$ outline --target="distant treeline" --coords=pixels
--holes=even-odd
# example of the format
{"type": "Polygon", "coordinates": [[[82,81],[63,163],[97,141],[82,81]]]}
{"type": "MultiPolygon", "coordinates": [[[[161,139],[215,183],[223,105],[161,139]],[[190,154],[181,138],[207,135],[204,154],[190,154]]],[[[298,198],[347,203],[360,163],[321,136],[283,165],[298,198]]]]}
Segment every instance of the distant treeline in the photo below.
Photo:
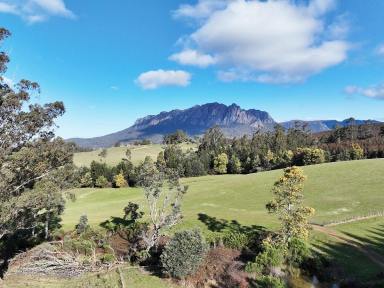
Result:
{"type": "MultiPolygon", "coordinates": [[[[267,132],[256,132],[252,137],[246,136],[230,139],[226,138],[218,126],[208,130],[199,141],[198,148],[194,150],[183,151],[179,144],[190,141],[185,132],[179,131],[164,137],[164,151],[160,152],[157,159],[153,159],[159,169],[168,168],[176,170],[180,177],[192,177],[210,174],[245,174],[288,167],[293,165],[300,166],[338,161],[355,160],[367,158],[384,158],[384,124],[378,124],[350,125],[346,127],[338,127],[332,131],[315,134],[311,133],[305,125],[298,124],[293,128],[286,130],[281,125],[276,125],[273,131],[267,132]]],[[[127,158],[123,159],[117,166],[111,167],[103,163],[93,161],[90,168],[83,167],[79,171],[79,184],[84,187],[121,187],[126,185],[135,186],[137,182],[137,175],[141,165],[135,167],[130,160],[130,152],[128,147],[127,158]]],[[[148,156],[145,161],[151,161],[148,156]]]]}

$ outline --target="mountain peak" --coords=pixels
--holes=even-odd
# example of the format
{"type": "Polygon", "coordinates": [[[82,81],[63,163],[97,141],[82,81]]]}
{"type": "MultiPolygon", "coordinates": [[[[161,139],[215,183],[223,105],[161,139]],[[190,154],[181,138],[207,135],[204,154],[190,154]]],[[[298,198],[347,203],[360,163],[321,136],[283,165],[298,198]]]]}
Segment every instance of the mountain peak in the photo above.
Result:
{"type": "MultiPolygon", "coordinates": [[[[190,136],[198,136],[203,134],[208,129],[216,125],[218,125],[227,137],[239,137],[245,135],[250,135],[257,131],[269,131],[273,129],[276,123],[270,115],[264,111],[253,109],[243,109],[238,105],[234,103],[229,106],[216,102],[197,105],[190,108],[182,110],[177,109],[169,111],[163,111],[156,115],[150,115],[136,120],[133,126],[121,131],[104,136],[86,139],[75,138],[67,140],[74,142],[82,147],[95,148],[114,146],[117,142],[126,143],[142,139],[148,139],[155,143],[160,143],[165,135],[173,132],[179,129],[184,131],[190,136]]],[[[338,126],[344,127],[353,124],[379,123],[377,121],[363,120],[357,120],[349,118],[342,121],[332,120],[305,121],[297,120],[279,123],[287,129],[295,127],[296,122],[307,125],[312,132],[319,132],[331,130],[338,126]]]]}
{"type": "Polygon", "coordinates": [[[133,126],[121,131],[101,137],[86,139],[69,139],[81,146],[94,148],[111,146],[118,142],[128,142],[140,139],[149,139],[153,142],[161,142],[163,135],[171,133],[178,129],[184,130],[188,135],[193,136],[201,135],[208,129],[216,125],[220,126],[223,131],[228,137],[241,136],[245,134],[251,134],[258,130],[270,130],[274,127],[275,122],[267,112],[253,109],[246,110],[234,103],[228,106],[224,104],[215,102],[200,105],[196,105],[190,108],[182,110],[176,109],[168,112],[164,111],[156,115],[150,115],[136,120],[133,126]]]}

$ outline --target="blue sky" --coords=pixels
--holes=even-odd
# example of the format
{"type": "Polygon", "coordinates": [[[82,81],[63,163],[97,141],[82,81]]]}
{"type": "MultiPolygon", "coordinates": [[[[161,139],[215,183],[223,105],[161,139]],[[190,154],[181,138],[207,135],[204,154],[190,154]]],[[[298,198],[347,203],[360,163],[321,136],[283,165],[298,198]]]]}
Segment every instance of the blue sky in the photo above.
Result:
{"type": "Polygon", "coordinates": [[[68,111],[59,121],[58,135],[65,137],[84,137],[97,136],[127,128],[139,117],[177,108],[184,108],[209,102],[236,103],[242,107],[266,110],[278,121],[297,119],[343,119],[351,116],[361,119],[384,119],[384,36],[382,32],[384,5],[383,0],[315,0],[311,1],[179,0],[129,0],[101,1],[81,0],[0,0],[0,23],[14,34],[1,47],[12,57],[6,76],[10,82],[25,78],[38,81],[42,87],[42,93],[38,101],[42,103],[55,100],[63,100],[68,111]]]}

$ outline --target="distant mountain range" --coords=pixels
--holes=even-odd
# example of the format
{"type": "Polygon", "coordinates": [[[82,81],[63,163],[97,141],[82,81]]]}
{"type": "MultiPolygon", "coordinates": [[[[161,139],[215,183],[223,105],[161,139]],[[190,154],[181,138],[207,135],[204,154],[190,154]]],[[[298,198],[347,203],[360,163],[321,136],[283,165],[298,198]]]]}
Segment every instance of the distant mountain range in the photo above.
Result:
{"type": "Polygon", "coordinates": [[[351,119],[346,119],[342,121],[332,120],[316,120],[312,121],[294,120],[278,123],[281,125],[285,128],[287,129],[295,127],[298,123],[301,127],[301,125],[306,125],[309,130],[314,133],[329,131],[334,129],[337,127],[345,127],[351,125],[352,123],[355,125],[359,125],[371,123],[380,123],[379,121],[373,120],[357,120],[350,118],[351,119]]]}
{"type": "MultiPolygon", "coordinates": [[[[82,147],[91,148],[111,147],[117,143],[128,143],[137,140],[148,139],[155,143],[160,143],[166,134],[172,133],[178,129],[185,131],[190,136],[198,136],[203,134],[206,130],[215,125],[219,126],[227,137],[238,137],[247,134],[251,134],[258,130],[263,131],[270,131],[277,123],[267,112],[253,109],[245,110],[235,104],[228,106],[218,103],[209,103],[202,105],[197,105],[188,109],[182,110],[173,110],[169,112],[162,112],[157,115],[150,115],[139,119],[130,127],[121,131],[103,136],[91,138],[74,138],[66,140],[73,142],[82,147]]],[[[313,132],[320,132],[332,130],[337,126],[348,126],[350,122],[348,119],[343,121],[331,120],[308,121],[294,120],[280,123],[283,127],[288,128],[294,127],[297,122],[301,124],[307,124],[309,129],[313,132]]],[[[361,124],[369,122],[379,122],[368,120],[354,120],[356,124],[361,124]]]]}

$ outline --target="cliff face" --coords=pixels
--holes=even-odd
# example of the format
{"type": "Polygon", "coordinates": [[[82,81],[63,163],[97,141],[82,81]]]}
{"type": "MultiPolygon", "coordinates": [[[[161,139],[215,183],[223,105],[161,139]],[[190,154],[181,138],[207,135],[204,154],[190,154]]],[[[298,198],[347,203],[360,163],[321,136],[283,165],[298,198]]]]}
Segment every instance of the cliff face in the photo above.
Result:
{"type": "Polygon", "coordinates": [[[132,127],[138,129],[146,129],[155,126],[175,126],[179,125],[185,127],[204,127],[208,128],[214,125],[224,126],[243,125],[249,125],[256,128],[273,125],[274,121],[267,112],[252,109],[248,110],[241,109],[238,105],[234,104],[227,106],[223,104],[215,103],[211,103],[203,105],[198,105],[185,110],[175,110],[168,112],[163,112],[157,115],[153,115],[138,119],[132,127]]]}
{"type": "Polygon", "coordinates": [[[228,106],[217,103],[209,103],[202,105],[197,105],[188,109],[182,110],[173,110],[169,112],[162,112],[157,115],[151,115],[137,120],[134,125],[124,130],[111,134],[99,137],[84,139],[80,138],[70,139],[67,141],[72,141],[83,147],[95,148],[112,146],[117,142],[127,142],[139,139],[149,139],[155,142],[160,142],[164,134],[171,133],[178,129],[185,131],[188,135],[192,136],[201,135],[208,129],[216,125],[220,126],[224,132],[229,137],[240,136],[246,134],[250,134],[258,130],[262,130],[266,131],[273,128],[275,122],[267,112],[253,109],[245,110],[235,104],[228,106]]]}

